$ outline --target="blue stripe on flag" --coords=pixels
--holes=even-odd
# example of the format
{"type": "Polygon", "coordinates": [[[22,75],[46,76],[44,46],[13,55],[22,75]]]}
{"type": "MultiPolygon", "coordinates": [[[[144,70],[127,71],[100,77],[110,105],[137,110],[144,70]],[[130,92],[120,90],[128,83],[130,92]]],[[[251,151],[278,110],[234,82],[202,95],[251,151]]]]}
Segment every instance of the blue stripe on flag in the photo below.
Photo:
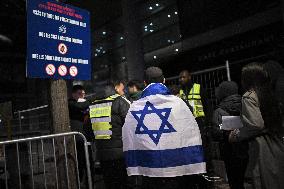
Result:
{"type": "Polygon", "coordinates": [[[175,149],[157,150],[131,150],[124,152],[125,157],[126,161],[127,167],[136,167],[141,166],[139,167],[158,168],[162,168],[173,167],[192,164],[200,163],[204,162],[203,149],[201,145],[196,145],[198,146],[192,146],[175,149]]]}

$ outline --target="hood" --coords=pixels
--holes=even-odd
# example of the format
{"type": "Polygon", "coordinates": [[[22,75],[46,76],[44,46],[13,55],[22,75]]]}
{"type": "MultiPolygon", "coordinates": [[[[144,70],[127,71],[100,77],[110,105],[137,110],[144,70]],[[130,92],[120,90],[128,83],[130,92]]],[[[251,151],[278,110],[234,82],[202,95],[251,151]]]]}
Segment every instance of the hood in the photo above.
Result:
{"type": "Polygon", "coordinates": [[[238,87],[237,83],[236,83],[232,81],[223,81],[215,90],[215,95],[217,99],[221,101],[227,97],[231,96],[232,95],[238,94],[238,87]]]}
{"type": "Polygon", "coordinates": [[[239,116],[241,111],[241,96],[237,94],[236,95],[232,95],[225,98],[221,101],[218,107],[221,108],[230,114],[230,115],[235,116],[239,116]]]}
{"type": "Polygon", "coordinates": [[[133,100],[137,100],[141,97],[142,91],[136,91],[138,92],[130,93],[129,92],[129,97],[133,99],[133,100]]]}
{"type": "Polygon", "coordinates": [[[161,83],[153,83],[149,85],[143,90],[143,91],[141,95],[141,98],[143,98],[147,96],[155,95],[159,94],[164,95],[169,95],[171,94],[167,87],[161,83]]]}

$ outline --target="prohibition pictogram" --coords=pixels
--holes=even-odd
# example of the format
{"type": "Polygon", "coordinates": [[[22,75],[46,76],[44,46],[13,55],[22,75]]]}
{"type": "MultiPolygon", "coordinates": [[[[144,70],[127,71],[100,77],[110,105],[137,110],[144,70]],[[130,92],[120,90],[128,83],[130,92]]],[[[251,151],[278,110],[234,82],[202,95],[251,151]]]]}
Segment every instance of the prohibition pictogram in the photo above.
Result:
{"type": "Polygon", "coordinates": [[[60,54],[65,55],[66,54],[68,50],[67,46],[63,43],[60,43],[58,46],[58,50],[60,54]]]}
{"type": "Polygon", "coordinates": [[[71,66],[69,69],[69,74],[74,77],[78,74],[78,70],[76,66],[71,66]]]}
{"type": "Polygon", "coordinates": [[[60,76],[65,76],[67,73],[67,67],[64,65],[60,65],[58,68],[58,72],[60,76]]]}
{"type": "Polygon", "coordinates": [[[48,64],[45,69],[47,74],[51,76],[55,74],[55,70],[56,70],[55,66],[52,64],[48,64]]]}

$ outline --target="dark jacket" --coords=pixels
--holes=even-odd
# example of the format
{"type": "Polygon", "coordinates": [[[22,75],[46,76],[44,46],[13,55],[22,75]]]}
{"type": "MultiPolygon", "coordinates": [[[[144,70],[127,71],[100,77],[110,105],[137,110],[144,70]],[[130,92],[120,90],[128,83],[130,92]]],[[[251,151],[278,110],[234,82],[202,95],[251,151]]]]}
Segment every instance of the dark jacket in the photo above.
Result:
{"type": "Polygon", "coordinates": [[[84,117],[88,109],[90,104],[89,101],[82,102],[78,102],[74,99],[69,99],[68,101],[69,115],[70,119],[75,120],[81,121],[82,122],[84,121],[84,117]]]}
{"type": "MultiPolygon", "coordinates": [[[[275,94],[280,106],[280,108],[283,118],[284,116],[284,73],[282,73],[278,78],[275,85],[275,94]]],[[[283,120],[284,122],[284,117],[283,120]]]]}
{"type": "Polygon", "coordinates": [[[212,121],[213,125],[212,132],[212,137],[215,141],[219,141],[220,147],[220,151],[222,158],[226,159],[227,158],[233,157],[238,158],[247,158],[248,156],[248,143],[246,142],[241,142],[232,144],[228,142],[228,138],[230,131],[226,131],[220,130],[219,126],[222,122],[222,116],[240,116],[241,108],[241,96],[236,94],[237,95],[232,95],[227,97],[223,99],[217,107],[219,107],[214,111],[212,121]]]}
{"type": "Polygon", "coordinates": [[[90,103],[89,101],[82,102],[78,102],[74,99],[69,99],[68,102],[69,114],[71,131],[75,131],[80,132],[83,134],[84,134],[88,141],[92,140],[93,136],[93,134],[91,124],[88,118],[88,114],[89,114],[88,110],[90,103]]]}
{"type": "MultiPolygon", "coordinates": [[[[124,123],[130,104],[124,97],[120,96],[115,99],[112,103],[111,114],[112,136],[110,140],[96,140],[96,145],[98,149],[98,153],[99,159],[103,161],[114,160],[122,159],[123,157],[122,142],[122,127],[124,123]]],[[[115,90],[111,90],[107,89],[110,90],[105,94],[105,98],[106,98],[115,94],[115,90]]]]}

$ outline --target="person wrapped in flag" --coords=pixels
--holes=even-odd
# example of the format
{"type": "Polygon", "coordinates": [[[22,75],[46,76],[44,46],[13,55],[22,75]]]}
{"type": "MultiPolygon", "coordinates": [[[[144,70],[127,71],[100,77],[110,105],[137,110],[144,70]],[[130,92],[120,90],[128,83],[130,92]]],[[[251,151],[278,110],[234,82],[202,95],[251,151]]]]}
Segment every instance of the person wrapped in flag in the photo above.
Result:
{"type": "Polygon", "coordinates": [[[171,94],[166,86],[162,84],[165,80],[161,69],[157,67],[151,67],[146,70],[145,77],[145,83],[147,86],[144,90],[140,99],[136,101],[131,105],[125,120],[125,123],[122,129],[123,148],[126,164],[128,176],[139,175],[144,176],[143,181],[142,188],[156,188],[158,184],[164,188],[179,188],[179,176],[200,174],[206,172],[206,165],[204,161],[202,143],[199,129],[194,117],[188,107],[183,100],[171,94]]]}

